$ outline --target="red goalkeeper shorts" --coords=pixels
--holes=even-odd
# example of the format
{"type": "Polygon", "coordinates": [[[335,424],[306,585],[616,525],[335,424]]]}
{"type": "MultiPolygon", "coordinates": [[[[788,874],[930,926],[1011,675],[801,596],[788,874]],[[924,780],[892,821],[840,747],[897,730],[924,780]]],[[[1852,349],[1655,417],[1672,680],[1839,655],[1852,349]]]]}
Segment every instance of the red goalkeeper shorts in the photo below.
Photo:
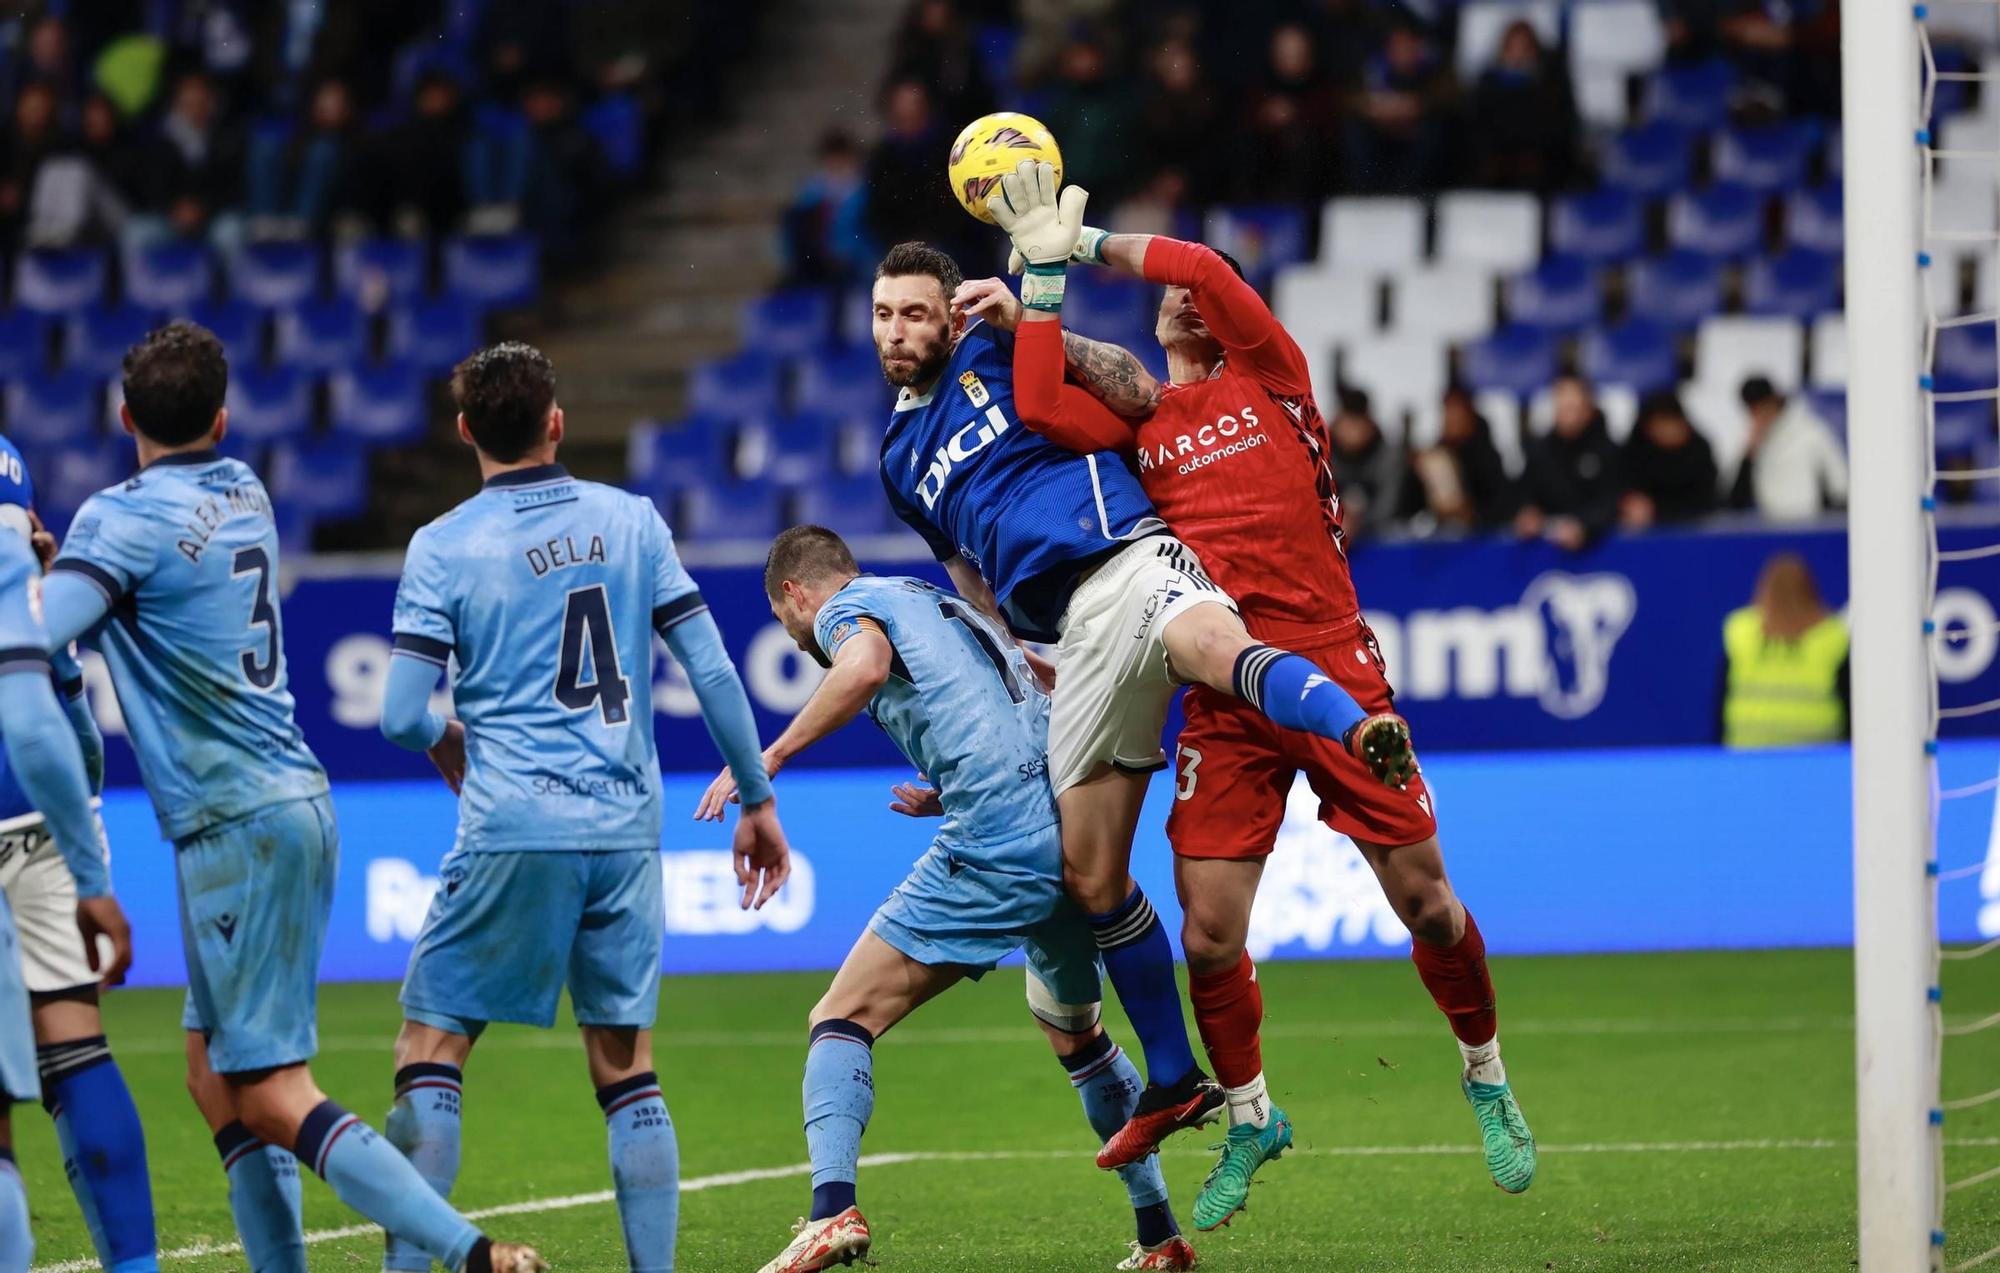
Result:
{"type": "MultiPolygon", "coordinates": [[[[1183,700],[1186,723],[1177,743],[1175,799],[1167,826],[1173,852],[1186,857],[1236,859],[1263,857],[1271,853],[1297,772],[1304,771],[1319,802],[1319,818],[1330,828],[1358,840],[1397,847],[1422,842],[1437,833],[1431,797],[1420,775],[1401,791],[1386,786],[1338,742],[1279,727],[1247,702],[1198,685],[1183,700]]],[[[1311,660],[1371,714],[1392,710],[1392,692],[1373,633],[1358,620],[1351,631],[1321,648],[1293,651],[1311,660]]]]}

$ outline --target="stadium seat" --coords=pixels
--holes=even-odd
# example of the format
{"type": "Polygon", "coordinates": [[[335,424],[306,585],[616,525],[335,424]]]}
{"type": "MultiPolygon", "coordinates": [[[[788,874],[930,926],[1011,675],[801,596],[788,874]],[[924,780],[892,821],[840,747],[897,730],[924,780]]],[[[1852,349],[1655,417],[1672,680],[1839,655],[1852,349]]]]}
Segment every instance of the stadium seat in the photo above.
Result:
{"type": "Polygon", "coordinates": [[[1643,393],[1672,387],[1679,378],[1678,357],[1671,331],[1646,317],[1632,317],[1619,324],[1591,329],[1582,342],[1579,365],[1582,375],[1599,385],[1622,385],[1643,393]]]}
{"type": "Polygon", "coordinates": [[[762,480],[742,480],[723,484],[712,479],[686,488],[676,503],[675,533],[692,540],[741,539],[768,541],[784,527],[785,491],[774,483],[762,480]]]}
{"type": "Polygon", "coordinates": [[[1426,336],[1454,344],[1484,334],[1494,326],[1495,291],[1492,275],[1477,267],[1438,265],[1398,275],[1393,284],[1393,331],[1402,335],[1426,336]]]}
{"type": "MultiPolygon", "coordinates": [[[[1605,421],[1607,431],[1613,441],[1622,444],[1629,438],[1637,419],[1640,396],[1631,386],[1619,384],[1594,385],[1593,394],[1597,406],[1605,421]]],[[[1552,386],[1545,385],[1531,396],[1526,417],[1527,431],[1533,436],[1545,435],[1552,428],[1554,411],[1552,386]]]]}
{"type": "Polygon", "coordinates": [[[1486,390],[1474,394],[1475,409],[1487,422],[1490,435],[1510,477],[1518,477],[1525,466],[1521,432],[1521,406],[1519,396],[1507,390],[1486,390]]]}
{"type": "Polygon", "coordinates": [[[1480,74],[1496,58],[1505,30],[1516,21],[1527,21],[1534,27],[1543,46],[1554,50],[1562,44],[1563,6],[1554,0],[1473,0],[1459,9],[1456,66],[1460,79],[1468,83],[1476,82],[1480,74]]]}
{"type": "Polygon", "coordinates": [[[5,432],[8,437],[29,444],[63,444],[95,435],[104,404],[99,380],[76,368],[67,368],[58,372],[37,371],[5,383],[5,432]]]}
{"type": "Polygon", "coordinates": [[[538,248],[532,237],[522,234],[504,235],[456,236],[446,240],[443,256],[445,288],[483,308],[514,308],[529,305],[539,296],[540,270],[538,248]]]}
{"type": "Polygon", "coordinates": [[[352,299],[340,295],[332,298],[313,298],[278,313],[275,322],[274,359],[307,371],[334,372],[362,361],[368,352],[368,330],[366,317],[352,299]]]}
{"type": "Polygon", "coordinates": [[[1542,203],[1532,194],[1512,192],[1458,191],[1443,193],[1437,201],[1437,258],[1446,263],[1481,266],[1493,272],[1510,273],[1530,268],[1541,255],[1542,203]]]}
{"type": "Polygon", "coordinates": [[[130,304],[94,305],[75,314],[67,324],[64,363],[98,379],[118,375],[126,352],[160,323],[160,316],[154,311],[130,304]]]}
{"type": "Polygon", "coordinates": [[[1842,389],[1832,391],[1816,390],[1808,391],[1807,399],[1813,410],[1834,430],[1841,440],[1845,443],[1847,426],[1846,391],[1842,389]]]}
{"type": "Polygon", "coordinates": [[[1832,179],[1840,179],[1844,174],[1844,156],[1843,133],[1840,124],[1835,121],[1826,128],[1824,141],[1821,148],[1822,160],[1826,176],[1832,179]]]}
{"type": "Polygon", "coordinates": [[[15,308],[47,315],[66,314],[101,301],[105,295],[108,271],[104,254],[94,249],[82,248],[25,250],[15,258],[13,280],[13,303],[15,308]]]}
{"type": "Polygon", "coordinates": [[[1629,279],[1630,310],[1677,330],[1690,329],[1723,309],[1721,267],[1711,258],[1691,251],[1677,250],[1639,261],[1631,269],[1629,279]]]}
{"type": "MultiPolygon", "coordinates": [[[[1809,335],[1810,386],[1817,390],[1841,390],[1846,385],[1848,354],[1845,313],[1820,314],[1813,322],[1809,335]]],[[[1994,332],[1991,325],[1986,325],[1974,343],[1984,347],[1983,360],[1973,365],[1972,370],[1987,370],[2000,375],[2000,365],[1994,362],[1994,332]]],[[[1973,332],[1973,328],[1955,329],[1947,328],[1940,332],[1939,360],[1945,358],[1945,334],[1955,331],[1973,332]]],[[[1955,372],[1967,370],[1962,364],[1954,367],[1955,372]]]]}
{"type": "Polygon", "coordinates": [[[1460,376],[1466,387],[1478,395],[1503,394],[1518,398],[1541,389],[1553,379],[1557,369],[1554,343],[1547,334],[1537,328],[1517,323],[1501,327],[1488,336],[1465,347],[1461,357],[1460,376]]]}
{"type": "Polygon", "coordinates": [[[1747,439],[1748,427],[1746,412],[1740,401],[1740,384],[1696,379],[1682,384],[1678,396],[1691,422],[1710,441],[1718,466],[1720,484],[1726,489],[1736,475],[1747,439]]]}
{"type": "Polygon", "coordinates": [[[127,302],[154,310],[180,312],[212,295],[214,282],[213,260],[206,245],[197,241],[175,239],[146,245],[124,252],[122,259],[123,296],[127,302]]]}
{"type": "Polygon", "coordinates": [[[830,340],[833,303],[831,295],[824,289],[799,288],[772,292],[749,301],[744,308],[740,330],[744,344],[780,357],[806,354],[823,348],[830,340]]]}
{"type": "Polygon", "coordinates": [[[628,436],[627,453],[628,478],[639,487],[652,491],[720,480],[735,473],[736,438],[734,428],[727,421],[698,414],[667,425],[652,421],[633,428],[628,436]]]}
{"type": "Polygon", "coordinates": [[[1843,188],[1839,181],[1829,181],[1816,186],[1795,190],[1787,196],[1785,207],[1785,237],[1789,246],[1833,254],[1841,253],[1844,245],[1843,224],[1843,188]]]}
{"type": "Polygon", "coordinates": [[[1530,271],[1515,277],[1506,286],[1506,311],[1510,320],[1556,332],[1571,332],[1598,321],[1603,311],[1603,297],[1595,267],[1577,257],[1550,255],[1530,271]]]}
{"type": "Polygon", "coordinates": [[[1323,209],[1319,261],[1323,267],[1379,275],[1421,263],[1425,250],[1425,213],[1423,204],[1416,199],[1388,197],[1345,197],[1329,200],[1323,209]]]}
{"type": "Polygon", "coordinates": [[[1806,320],[1839,307],[1840,259],[1811,249],[1791,248],[1779,254],[1755,259],[1748,270],[1745,286],[1745,312],[1755,315],[1785,316],[1806,320]]]}
{"type": "Polygon", "coordinates": [[[425,435],[429,424],[424,382],[417,369],[405,363],[391,362],[350,367],[335,374],[330,381],[331,422],[335,433],[372,445],[400,444],[418,441],[425,435]]]}
{"type": "Polygon", "coordinates": [[[746,419],[775,414],[779,403],[780,363],[775,357],[761,349],[749,348],[725,359],[708,361],[695,369],[690,381],[688,403],[693,411],[730,419],[746,419]]]}
{"type": "Polygon", "coordinates": [[[264,314],[241,300],[230,299],[222,301],[204,300],[188,308],[183,316],[211,331],[223,344],[231,369],[256,365],[263,359],[264,314]]]}
{"type": "Polygon", "coordinates": [[[638,104],[630,94],[609,94],[582,111],[578,119],[585,131],[595,140],[608,168],[621,179],[631,179],[639,174],[644,158],[644,120],[638,104]]]}
{"type": "Polygon", "coordinates": [[[304,438],[312,426],[312,380],[297,367],[282,363],[268,368],[254,367],[232,371],[228,386],[229,436],[257,446],[274,441],[304,438]]]}
{"type": "Polygon", "coordinates": [[[1296,265],[1280,272],[1274,287],[1274,314],[1305,348],[1325,347],[1336,341],[1371,335],[1378,327],[1381,286],[1379,276],[1373,272],[1296,265]]]}
{"type": "Polygon", "coordinates": [[[1205,218],[1203,239],[1207,244],[1234,257],[1253,282],[1281,268],[1308,258],[1308,224],[1300,207],[1290,204],[1221,207],[1211,209],[1205,218]]]}
{"type": "MultiPolygon", "coordinates": [[[[1983,171],[1957,166],[1941,172],[1931,184],[1928,209],[1920,209],[1920,214],[1929,216],[1923,228],[1934,234],[1957,235],[1989,235],[1996,227],[1996,176],[1990,166],[1983,171]]],[[[1952,246],[1948,240],[1942,244],[1934,243],[1933,248],[1952,246]]]]}
{"type": "Polygon", "coordinates": [[[45,315],[31,311],[16,309],[0,310],[0,380],[11,380],[48,368],[50,322],[45,315]]]}
{"type": "Polygon", "coordinates": [[[1730,100],[1736,85],[1736,72],[1727,61],[1717,60],[1685,65],[1666,63],[1649,81],[1646,108],[1648,117],[1673,123],[1694,132],[1706,132],[1726,125],[1730,100]]]}
{"type": "Polygon", "coordinates": [[[1426,337],[1386,336],[1349,342],[1341,348],[1340,383],[1353,385],[1368,392],[1377,423],[1392,440],[1402,438],[1405,413],[1435,408],[1446,386],[1446,352],[1436,340],[1426,337]]]}
{"type": "Polygon", "coordinates": [[[429,376],[442,376],[479,347],[481,332],[480,313],[463,298],[446,295],[397,305],[388,312],[387,353],[394,358],[410,363],[429,376]]]}
{"type": "Polygon", "coordinates": [[[425,245],[413,239],[377,237],[342,244],[334,253],[335,290],[371,313],[390,305],[410,304],[423,294],[426,274],[425,245]]]}
{"type": "Polygon", "coordinates": [[[272,448],[270,460],[270,493],[278,510],[293,509],[314,518],[343,518],[358,515],[366,506],[369,487],[367,449],[355,440],[339,437],[281,443],[272,448]]]}
{"type": "Polygon", "coordinates": [[[1102,270],[1078,270],[1071,273],[1063,304],[1063,322],[1066,327],[1097,339],[1104,330],[1128,333],[1141,324],[1150,329],[1156,317],[1159,289],[1140,280],[1102,270]]]}
{"type": "Polygon", "coordinates": [[[1703,382],[1735,388],[1752,375],[1766,376],[1780,391],[1789,392],[1799,388],[1805,341],[1800,323],[1787,318],[1723,316],[1705,320],[1697,333],[1694,378],[1703,382]]]}
{"type": "Polygon", "coordinates": [[[879,359],[872,347],[865,345],[819,352],[799,362],[794,381],[793,406],[818,411],[842,419],[862,417],[874,423],[878,432],[895,396],[883,380],[879,359]]]}
{"type": "Polygon", "coordinates": [[[1657,6],[1647,0],[1600,0],[1594,3],[1580,3],[1569,8],[1568,49],[1572,80],[1579,88],[1597,81],[1616,88],[1616,93],[1607,93],[1600,105],[1593,94],[1580,92],[1579,105],[1584,108],[1585,118],[1598,123],[1615,125],[1624,121],[1624,84],[1630,75],[1651,70],[1663,60],[1665,38],[1657,6]]]}
{"type": "Polygon", "coordinates": [[[892,515],[882,494],[880,478],[874,472],[847,475],[823,474],[796,487],[793,493],[793,516],[798,522],[825,526],[844,536],[857,537],[886,534],[900,524],[892,515]]]}
{"type": "Polygon", "coordinates": [[[85,437],[58,445],[34,448],[27,457],[35,486],[35,509],[49,528],[61,535],[82,503],[92,495],[123,480],[134,471],[134,455],[130,441],[121,436],[116,438],[85,437]]]}
{"type": "Polygon", "coordinates": [[[1809,123],[1794,121],[1783,123],[1724,129],[1716,138],[1713,151],[1714,176],[1719,181],[1737,184],[1759,193],[1774,193],[1802,185],[1817,133],[1809,123]]]}
{"type": "MultiPolygon", "coordinates": [[[[1996,328],[1993,322],[1987,321],[1939,328],[1931,367],[1936,376],[1984,383],[1988,387],[2000,386],[2000,356],[1996,356],[1996,328]]],[[[1814,378],[1815,387],[1821,384],[1816,368],[1814,378]]],[[[1814,348],[1817,353],[1818,344],[1815,338],[1814,348]]]]}
{"type": "Polygon", "coordinates": [[[319,252],[314,244],[297,241],[266,241],[243,244],[228,262],[231,295],[247,304],[265,309],[288,308],[302,303],[315,293],[319,286],[319,252]]]}
{"type": "Polygon", "coordinates": [[[1708,189],[1676,196],[1669,205],[1668,238],[1671,245],[1720,259],[1737,259],[1754,253],[1761,246],[1763,231],[1763,199],[1742,186],[1719,184],[1708,189]]]}
{"type": "Polygon", "coordinates": [[[1605,145],[1602,160],[1602,178],[1606,185],[1643,197],[1665,197],[1689,187],[1692,162],[1692,146],[1689,132],[1671,121],[1657,119],[1614,135],[1605,145]]]}
{"type": "Polygon", "coordinates": [[[1627,191],[1606,187],[1592,192],[1560,196],[1552,208],[1549,239],[1552,252],[1568,254],[1595,263],[1618,263],[1639,255],[1644,248],[1645,230],[1642,202],[1627,191]]]}
{"type": "MultiPolygon", "coordinates": [[[[1933,399],[1934,437],[1939,454],[1965,453],[1995,436],[1995,404],[1991,397],[1977,397],[1966,399],[1940,401],[1933,399]]],[[[1940,376],[1935,379],[1936,394],[1991,394],[1995,387],[1991,379],[1976,380],[1940,376]]]]}
{"type": "Polygon", "coordinates": [[[814,411],[802,411],[752,422],[742,429],[738,444],[736,469],[744,476],[762,478],[787,486],[809,482],[839,469],[838,424],[833,418],[814,411]]]}

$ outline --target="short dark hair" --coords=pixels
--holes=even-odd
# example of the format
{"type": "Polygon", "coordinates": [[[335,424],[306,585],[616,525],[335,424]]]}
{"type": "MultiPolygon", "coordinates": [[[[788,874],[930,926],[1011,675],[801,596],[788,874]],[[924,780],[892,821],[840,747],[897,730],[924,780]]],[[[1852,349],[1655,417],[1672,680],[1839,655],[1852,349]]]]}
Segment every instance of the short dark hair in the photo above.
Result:
{"type": "Polygon", "coordinates": [[[1742,382],[1740,390],[1740,399],[1745,407],[1753,409],[1772,400],[1781,400],[1781,396],[1768,377],[1761,375],[1753,375],[1742,382]]]}
{"type": "Polygon", "coordinates": [[[148,439],[165,446],[183,446],[208,434],[225,403],[229,369],[222,344],[212,332],[194,323],[178,319],[152,331],[126,353],[122,363],[122,386],[125,403],[136,429],[148,439]]]}
{"type": "Polygon", "coordinates": [[[1240,279],[1246,279],[1244,270],[1239,261],[1231,254],[1220,249],[1212,249],[1216,255],[1226,262],[1240,279]]]}
{"type": "Polygon", "coordinates": [[[555,402],[556,380],[551,362],[536,347],[512,340],[479,351],[456,365],[451,381],[452,396],[479,450],[500,463],[515,463],[545,439],[544,425],[555,402]]]}
{"type": "Polygon", "coordinates": [[[905,241],[892,247],[877,267],[875,278],[915,276],[930,276],[937,280],[948,301],[964,279],[959,264],[946,252],[922,241],[905,241]]]}
{"type": "Polygon", "coordinates": [[[852,578],[861,572],[850,549],[837,533],[823,526],[807,524],[788,528],[775,539],[768,553],[764,574],[764,582],[768,597],[777,598],[785,580],[810,581],[832,578],[852,578]]]}

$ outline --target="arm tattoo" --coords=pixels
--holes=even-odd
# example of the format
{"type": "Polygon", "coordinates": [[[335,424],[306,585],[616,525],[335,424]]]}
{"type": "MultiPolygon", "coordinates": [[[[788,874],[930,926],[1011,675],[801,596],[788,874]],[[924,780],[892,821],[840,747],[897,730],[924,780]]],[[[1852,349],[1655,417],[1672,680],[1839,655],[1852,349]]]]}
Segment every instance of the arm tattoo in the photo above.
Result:
{"type": "Polygon", "coordinates": [[[1072,376],[1115,413],[1128,418],[1141,418],[1151,414],[1158,404],[1161,391],[1159,383],[1139,362],[1136,357],[1121,347],[1094,341],[1065,330],[1063,336],[1067,365],[1072,376]]]}

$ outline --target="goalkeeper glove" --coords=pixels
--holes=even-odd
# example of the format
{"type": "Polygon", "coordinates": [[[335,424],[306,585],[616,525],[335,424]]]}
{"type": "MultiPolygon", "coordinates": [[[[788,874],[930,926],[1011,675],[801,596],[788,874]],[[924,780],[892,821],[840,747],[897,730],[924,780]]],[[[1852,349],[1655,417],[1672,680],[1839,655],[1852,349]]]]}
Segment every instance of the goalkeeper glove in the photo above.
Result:
{"type": "Polygon", "coordinates": [[[1060,311],[1067,263],[1080,241],[1088,192],[1072,184],[1058,194],[1053,164],[1024,159],[1015,172],[1001,178],[999,194],[987,205],[997,224],[1009,234],[1026,267],[1022,289],[1023,305],[1048,312],[1060,311]]]}
{"type": "MultiPolygon", "coordinates": [[[[1097,227],[1086,225],[1082,227],[1078,243],[1069,258],[1071,262],[1102,266],[1106,264],[1103,254],[1104,243],[1111,236],[1111,232],[1097,227]]],[[[1026,264],[1018,248],[1012,248],[1006,268],[1009,274],[1021,274],[1025,270],[1026,264]]]]}

